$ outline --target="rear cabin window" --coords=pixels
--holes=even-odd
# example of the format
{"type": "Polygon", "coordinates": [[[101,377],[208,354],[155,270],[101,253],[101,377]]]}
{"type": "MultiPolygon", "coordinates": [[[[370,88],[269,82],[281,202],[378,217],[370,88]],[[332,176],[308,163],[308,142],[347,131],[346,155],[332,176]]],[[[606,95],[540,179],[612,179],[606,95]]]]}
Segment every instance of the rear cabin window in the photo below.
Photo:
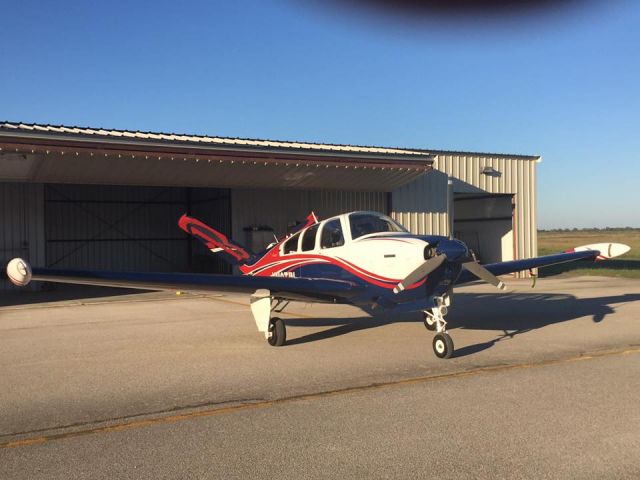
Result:
{"type": "Polygon", "coordinates": [[[319,224],[315,224],[306,230],[303,235],[301,247],[301,251],[309,251],[315,249],[316,239],[316,234],[319,228],[319,224]]]}
{"type": "Polygon", "coordinates": [[[340,219],[336,219],[330,221],[325,224],[322,230],[321,239],[321,248],[331,248],[340,246],[344,245],[344,237],[341,224],[340,219]]]}
{"type": "Polygon", "coordinates": [[[297,251],[298,245],[299,234],[295,234],[288,240],[284,243],[283,252],[285,254],[291,253],[297,251]]]}

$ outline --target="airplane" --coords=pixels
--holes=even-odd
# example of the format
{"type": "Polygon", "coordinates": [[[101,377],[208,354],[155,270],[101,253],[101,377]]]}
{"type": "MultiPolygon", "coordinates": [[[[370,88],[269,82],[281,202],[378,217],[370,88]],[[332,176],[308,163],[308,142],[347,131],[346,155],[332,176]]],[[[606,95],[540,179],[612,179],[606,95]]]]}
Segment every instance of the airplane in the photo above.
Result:
{"type": "MultiPolygon", "coordinates": [[[[447,330],[445,320],[455,287],[480,279],[504,290],[506,285],[496,276],[579,260],[603,260],[622,255],[631,249],[628,245],[613,243],[587,245],[552,255],[481,265],[466,244],[452,236],[414,235],[386,214],[368,211],[356,211],[339,215],[320,221],[313,212],[290,234],[268,246],[264,252],[257,254],[200,221],[185,214],[178,220],[179,227],[202,242],[212,252],[238,268],[242,275],[93,271],[37,268],[20,258],[12,259],[7,266],[7,276],[17,286],[26,286],[31,280],[158,290],[202,292],[250,292],[250,308],[259,332],[263,333],[270,346],[283,346],[286,342],[286,326],[282,319],[274,315],[282,312],[291,301],[313,302],[355,305],[368,312],[379,310],[395,312],[422,312],[426,329],[436,332],[432,344],[435,355],[440,358],[450,358],[454,352],[454,344],[447,330]]],[[[449,232],[453,231],[453,216],[451,212],[449,232]]]]}

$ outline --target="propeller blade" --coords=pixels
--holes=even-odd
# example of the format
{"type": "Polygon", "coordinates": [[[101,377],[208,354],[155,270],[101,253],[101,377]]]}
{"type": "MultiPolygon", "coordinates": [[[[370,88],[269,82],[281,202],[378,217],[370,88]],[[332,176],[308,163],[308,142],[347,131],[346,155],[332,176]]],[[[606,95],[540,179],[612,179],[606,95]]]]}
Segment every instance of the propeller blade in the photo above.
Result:
{"type": "Polygon", "coordinates": [[[501,290],[505,290],[506,286],[503,282],[484,267],[475,261],[472,261],[461,264],[474,275],[484,281],[496,287],[501,290]]]}
{"type": "Polygon", "coordinates": [[[446,255],[440,254],[427,260],[412,272],[393,288],[393,292],[397,294],[402,291],[408,286],[420,281],[441,265],[446,259],[446,255]]]}

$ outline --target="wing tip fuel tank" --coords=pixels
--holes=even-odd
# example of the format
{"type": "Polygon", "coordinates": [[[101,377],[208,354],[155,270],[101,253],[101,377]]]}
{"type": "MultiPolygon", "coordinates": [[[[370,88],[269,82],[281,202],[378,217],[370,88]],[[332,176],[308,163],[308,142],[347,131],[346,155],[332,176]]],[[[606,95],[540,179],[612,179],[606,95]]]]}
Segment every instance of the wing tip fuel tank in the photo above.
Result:
{"type": "Polygon", "coordinates": [[[11,282],[16,285],[22,287],[28,285],[32,278],[32,271],[29,263],[24,260],[20,258],[14,258],[7,264],[6,271],[8,277],[11,282]]]}
{"type": "Polygon", "coordinates": [[[576,247],[565,252],[566,253],[580,252],[589,250],[598,251],[599,253],[597,260],[603,260],[617,257],[623,255],[629,251],[630,251],[631,247],[625,244],[617,243],[600,243],[596,244],[593,244],[576,247]]]}

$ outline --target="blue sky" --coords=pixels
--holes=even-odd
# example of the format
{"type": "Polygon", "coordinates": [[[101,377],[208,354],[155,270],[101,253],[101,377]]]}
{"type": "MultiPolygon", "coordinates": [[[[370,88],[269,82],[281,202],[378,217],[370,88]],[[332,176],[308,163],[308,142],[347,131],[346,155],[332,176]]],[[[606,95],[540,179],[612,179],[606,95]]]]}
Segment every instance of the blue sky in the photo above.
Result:
{"type": "Polygon", "coordinates": [[[46,2],[1,0],[3,16],[0,34],[0,119],[5,120],[233,136],[543,155],[538,171],[539,227],[640,226],[640,2],[612,1],[555,16],[526,16],[506,22],[482,18],[452,22],[409,21],[406,17],[383,17],[344,8],[327,7],[311,0],[155,2],[46,2]]]}

